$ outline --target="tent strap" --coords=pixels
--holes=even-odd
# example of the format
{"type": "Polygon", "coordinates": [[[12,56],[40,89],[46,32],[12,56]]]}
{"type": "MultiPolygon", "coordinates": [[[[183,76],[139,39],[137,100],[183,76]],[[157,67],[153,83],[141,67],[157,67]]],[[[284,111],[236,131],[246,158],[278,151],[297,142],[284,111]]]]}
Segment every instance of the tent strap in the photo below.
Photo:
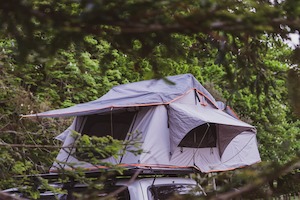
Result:
{"type": "Polygon", "coordinates": [[[197,91],[198,90],[194,89],[195,99],[195,105],[197,105],[197,99],[200,104],[201,101],[197,93],[197,91]]]}
{"type": "Polygon", "coordinates": [[[193,161],[193,165],[197,167],[195,163],[195,156],[203,141],[206,135],[207,134],[210,127],[210,124],[209,123],[205,123],[207,124],[207,127],[203,136],[201,139],[201,141],[200,141],[198,146],[197,147],[197,148],[194,152],[192,157],[193,161]]]}
{"type": "Polygon", "coordinates": [[[205,106],[208,104],[205,103],[204,96],[201,95],[199,98],[198,93],[196,89],[194,90],[195,94],[195,99],[196,97],[195,102],[195,106],[197,103],[197,99],[198,101],[201,105],[205,106]]]}

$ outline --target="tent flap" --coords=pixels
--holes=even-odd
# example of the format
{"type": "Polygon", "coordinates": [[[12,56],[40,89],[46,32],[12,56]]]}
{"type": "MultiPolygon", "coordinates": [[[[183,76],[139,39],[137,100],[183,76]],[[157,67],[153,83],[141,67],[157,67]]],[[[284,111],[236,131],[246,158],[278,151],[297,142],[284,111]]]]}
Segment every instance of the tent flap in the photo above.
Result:
{"type": "Polygon", "coordinates": [[[252,128],[241,126],[232,126],[220,124],[218,126],[218,145],[220,156],[224,155],[223,154],[223,153],[228,145],[232,140],[234,138],[239,134],[240,134],[244,131],[250,131],[254,129],[252,128]]]}
{"type": "Polygon", "coordinates": [[[209,124],[218,124],[217,128],[220,152],[220,156],[222,153],[232,138],[233,138],[238,134],[245,130],[253,129],[254,127],[241,121],[234,118],[220,110],[212,108],[207,106],[197,105],[184,104],[180,103],[171,103],[169,111],[170,129],[170,133],[171,153],[173,153],[175,148],[178,146],[187,133],[199,126],[206,123],[209,124]]]}

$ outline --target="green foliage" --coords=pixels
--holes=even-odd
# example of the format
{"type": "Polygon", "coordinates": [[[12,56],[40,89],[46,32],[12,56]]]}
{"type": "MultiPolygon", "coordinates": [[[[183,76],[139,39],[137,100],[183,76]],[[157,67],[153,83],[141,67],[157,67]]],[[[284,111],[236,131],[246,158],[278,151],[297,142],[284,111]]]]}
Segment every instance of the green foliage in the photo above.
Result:
{"type": "MultiPolygon", "coordinates": [[[[13,0],[0,6],[0,18],[3,23],[3,34],[15,37],[15,52],[21,60],[31,60],[33,54],[39,58],[57,57],[57,53],[63,49],[68,50],[76,43],[76,49],[80,51],[76,56],[81,58],[85,65],[95,70],[99,64],[107,69],[111,69],[105,63],[99,62],[98,55],[101,60],[106,59],[108,48],[112,46],[114,50],[107,60],[111,60],[110,56],[121,55],[134,57],[130,66],[125,66],[123,61],[128,64],[128,59],[120,57],[110,64],[121,66],[133,69],[136,78],[140,72],[140,63],[147,59],[151,66],[152,74],[149,70],[147,75],[141,77],[148,77],[153,74],[155,78],[160,78],[168,72],[170,68],[177,68],[175,73],[187,71],[187,66],[178,71],[177,62],[182,67],[186,65],[177,61],[182,57],[199,62],[208,57],[215,59],[215,64],[221,64],[225,66],[226,78],[230,82],[230,87],[236,90],[248,86],[258,94],[267,90],[272,83],[268,69],[265,65],[263,53],[265,48],[273,48],[264,41],[273,38],[277,42],[281,38],[288,38],[288,34],[299,31],[298,13],[299,15],[298,3],[294,1],[258,1],[254,0],[241,2],[233,0],[227,1],[208,0],[199,2],[189,1],[182,2],[178,0],[153,2],[136,0],[130,1],[97,1],[55,2],[30,0],[26,1],[19,1],[13,0]],[[83,50],[88,46],[97,47],[92,52],[83,50]],[[235,63],[229,62],[234,57],[235,63]],[[89,56],[93,54],[93,59],[89,56]]],[[[85,83],[90,86],[98,82],[90,77],[84,77],[85,83]]],[[[297,48],[294,52],[294,63],[297,63],[297,48]]],[[[58,98],[54,91],[49,91],[52,98],[58,98]]],[[[58,81],[61,87],[69,86],[69,84],[58,81]]],[[[27,71],[25,79],[30,79],[30,75],[27,71]]],[[[71,97],[72,98],[87,98],[87,96],[71,97]]],[[[67,66],[66,62],[60,66],[67,66]]],[[[199,65],[206,66],[206,62],[199,65]]],[[[197,73],[197,67],[193,72],[197,73]]],[[[100,77],[104,75],[102,70],[100,77]]],[[[81,73],[85,71],[81,69],[81,73]]]]}
{"type": "Polygon", "coordinates": [[[94,136],[82,135],[75,133],[74,137],[76,140],[75,144],[76,148],[75,157],[82,161],[86,161],[95,165],[108,166],[112,167],[112,164],[103,162],[101,160],[112,156],[116,158],[124,155],[126,151],[133,153],[135,155],[139,155],[144,152],[141,148],[140,138],[140,134],[136,133],[129,133],[131,139],[124,141],[119,140],[115,139],[111,136],[99,137],[94,136]]]}
{"type": "Polygon", "coordinates": [[[119,153],[122,149],[123,148],[122,141],[117,140],[112,138],[111,136],[103,137],[96,137],[94,136],[90,137],[86,135],[83,135],[78,141],[76,151],[76,157],[83,161],[91,162],[91,163],[96,165],[100,163],[98,162],[103,159],[107,158],[111,156],[116,156],[114,157],[120,156],[119,153]]]}
{"type": "Polygon", "coordinates": [[[32,164],[28,161],[23,162],[17,161],[14,165],[12,169],[13,173],[18,174],[22,174],[26,172],[26,171],[32,167],[32,164]]]}
{"type": "Polygon", "coordinates": [[[299,93],[300,76],[299,69],[295,68],[291,69],[290,69],[288,73],[288,85],[287,83],[289,94],[289,101],[290,101],[292,106],[293,106],[294,113],[298,115],[299,117],[300,113],[300,107],[299,100],[298,102],[300,91],[299,93]]]}
{"type": "MultiPolygon", "coordinates": [[[[61,146],[54,138],[67,127],[72,119],[20,119],[20,115],[34,113],[68,106],[97,99],[114,86],[120,84],[184,73],[191,73],[213,93],[216,99],[224,101],[234,109],[243,120],[257,126],[259,147],[263,160],[280,164],[286,163],[299,152],[300,122],[294,114],[299,112],[299,70],[297,64],[299,60],[299,49],[292,51],[280,40],[287,37],[287,33],[299,31],[299,7],[297,1],[276,1],[272,4],[268,1],[178,1],[78,1],[74,2],[40,1],[33,0],[25,1],[11,0],[0,5],[1,34],[0,47],[0,145],[0,176],[1,180],[0,188],[13,187],[12,175],[42,173],[47,172],[59,149],[4,146],[8,144],[61,146]]],[[[94,163],[99,163],[99,158],[111,154],[121,154],[127,144],[110,138],[90,138],[83,135],[79,142],[83,146],[79,150],[84,158],[92,158],[94,163]],[[92,150],[89,154],[86,149],[92,150]]],[[[281,178],[282,185],[277,190],[286,193],[290,192],[288,182],[300,172],[294,172],[281,178]]],[[[241,184],[254,174],[247,174],[243,177],[236,177],[237,185],[241,184]]],[[[37,198],[36,190],[32,189],[32,197],[37,198]]],[[[135,153],[141,153],[137,146],[135,153]]],[[[258,172],[266,169],[258,168],[258,172]]]]}
{"type": "Polygon", "coordinates": [[[25,54],[33,50],[41,54],[48,52],[54,52],[60,47],[66,47],[73,41],[81,42],[85,40],[85,36],[92,34],[102,37],[106,37],[114,46],[131,51],[131,42],[136,39],[140,41],[140,51],[144,53],[158,44],[166,43],[171,44],[169,36],[174,32],[189,35],[195,33],[211,34],[212,31],[220,31],[224,33],[228,33],[246,40],[249,35],[255,35],[265,33],[277,33],[285,37],[287,32],[293,32],[300,29],[297,21],[299,12],[297,8],[297,3],[293,1],[277,1],[274,3],[267,1],[255,1],[253,0],[244,2],[230,1],[223,2],[212,0],[198,2],[190,1],[183,2],[178,0],[153,2],[136,0],[130,1],[99,1],[55,2],[30,0],[25,2],[11,1],[1,5],[0,9],[4,11],[0,16],[5,25],[4,28],[5,33],[11,34],[16,38],[19,46],[20,53],[25,54]],[[27,20],[22,20],[25,15],[27,20]],[[29,49],[22,48],[26,45],[29,49]],[[14,27],[18,25],[19,29],[14,27]]]}

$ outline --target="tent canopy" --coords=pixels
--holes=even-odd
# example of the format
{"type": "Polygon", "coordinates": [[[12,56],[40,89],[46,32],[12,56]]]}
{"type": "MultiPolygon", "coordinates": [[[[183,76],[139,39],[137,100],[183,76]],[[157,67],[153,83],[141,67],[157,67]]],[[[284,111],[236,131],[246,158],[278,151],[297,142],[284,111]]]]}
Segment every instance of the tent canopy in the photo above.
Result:
{"type": "Polygon", "coordinates": [[[127,107],[133,107],[157,105],[168,104],[172,102],[181,97],[190,91],[195,90],[202,94],[205,98],[204,101],[208,101],[212,106],[213,104],[216,108],[220,107],[210,93],[190,74],[185,74],[183,75],[171,76],[167,78],[167,79],[175,84],[168,84],[165,80],[161,79],[157,80],[149,80],[138,82],[121,85],[113,87],[109,92],[100,98],[96,100],[89,102],[76,105],[68,108],[53,110],[41,113],[29,115],[24,115],[24,117],[58,117],[81,116],[93,114],[98,113],[109,112],[112,108],[115,109],[127,107]]]}

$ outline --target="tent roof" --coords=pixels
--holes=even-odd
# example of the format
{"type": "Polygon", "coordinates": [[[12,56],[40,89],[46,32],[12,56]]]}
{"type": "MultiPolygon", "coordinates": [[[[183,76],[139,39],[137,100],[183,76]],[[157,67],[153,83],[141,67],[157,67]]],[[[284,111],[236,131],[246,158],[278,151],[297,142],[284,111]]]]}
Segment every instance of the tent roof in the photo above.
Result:
{"type": "Polygon", "coordinates": [[[109,92],[100,98],[96,100],[89,102],[80,104],[70,107],[62,109],[53,110],[45,112],[34,114],[28,115],[24,115],[24,117],[57,117],[80,116],[106,112],[114,108],[135,107],[142,106],[146,106],[168,104],[174,101],[187,93],[192,90],[196,90],[204,96],[214,105],[218,108],[218,104],[209,92],[197,81],[193,75],[189,74],[180,75],[172,76],[166,78],[175,84],[168,84],[165,80],[161,79],[155,79],[132,83],[116,86],[112,88],[109,92]]]}

